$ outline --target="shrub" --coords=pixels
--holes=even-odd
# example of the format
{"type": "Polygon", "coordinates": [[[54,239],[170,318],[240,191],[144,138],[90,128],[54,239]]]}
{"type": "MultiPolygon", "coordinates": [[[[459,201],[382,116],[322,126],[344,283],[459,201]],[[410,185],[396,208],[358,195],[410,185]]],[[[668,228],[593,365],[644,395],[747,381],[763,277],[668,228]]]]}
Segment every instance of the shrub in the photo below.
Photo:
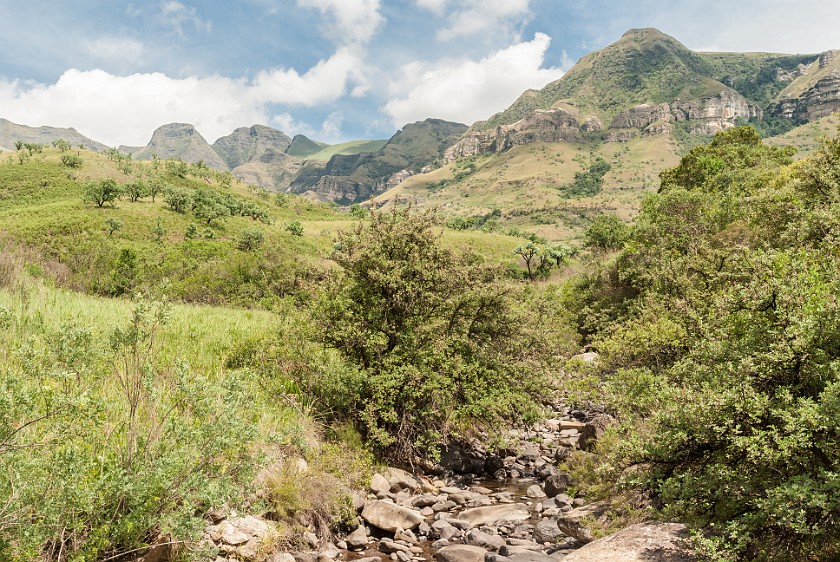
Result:
{"type": "Polygon", "coordinates": [[[262,230],[258,229],[245,229],[241,231],[237,246],[238,246],[239,250],[247,252],[258,249],[262,244],[264,240],[264,234],[262,230]]]}
{"type": "Polygon", "coordinates": [[[86,201],[95,202],[97,206],[102,207],[107,203],[113,205],[117,198],[123,193],[122,189],[112,177],[98,181],[91,181],[86,184],[84,197],[86,201]]]}

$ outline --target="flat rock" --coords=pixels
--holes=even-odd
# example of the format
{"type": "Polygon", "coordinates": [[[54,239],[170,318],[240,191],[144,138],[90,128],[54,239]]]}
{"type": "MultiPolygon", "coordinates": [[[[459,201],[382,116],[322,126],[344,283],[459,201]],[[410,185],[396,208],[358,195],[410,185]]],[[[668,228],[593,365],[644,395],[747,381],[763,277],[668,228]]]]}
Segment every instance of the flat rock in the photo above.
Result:
{"type": "Polygon", "coordinates": [[[527,506],[523,504],[513,503],[473,508],[465,510],[458,515],[459,520],[468,522],[473,526],[488,525],[492,525],[500,521],[526,521],[530,516],[527,506]]]}
{"type": "Polygon", "coordinates": [[[536,524],[533,534],[533,539],[538,543],[548,543],[552,544],[556,543],[559,538],[565,536],[559,528],[556,521],[551,519],[545,519],[536,524]]]}
{"type": "Polygon", "coordinates": [[[352,532],[347,536],[346,541],[348,545],[351,549],[363,549],[367,544],[368,539],[366,531],[364,526],[360,526],[352,532]]]}
{"type": "Polygon", "coordinates": [[[376,494],[382,494],[390,491],[391,485],[386,477],[381,474],[377,473],[372,476],[370,486],[369,486],[371,491],[376,494]]]}
{"type": "Polygon", "coordinates": [[[486,550],[477,546],[465,545],[451,545],[440,549],[435,555],[436,562],[484,562],[486,550]]]}
{"type": "Polygon", "coordinates": [[[387,502],[381,501],[371,501],[366,504],[361,514],[362,518],[370,524],[382,530],[394,533],[399,529],[407,530],[415,528],[426,519],[417,511],[387,502]]]}
{"type": "Polygon", "coordinates": [[[592,542],[573,552],[564,558],[564,562],[695,562],[697,559],[691,551],[688,541],[689,535],[685,526],[677,523],[643,523],[628,527],[610,536],[592,542]]]}

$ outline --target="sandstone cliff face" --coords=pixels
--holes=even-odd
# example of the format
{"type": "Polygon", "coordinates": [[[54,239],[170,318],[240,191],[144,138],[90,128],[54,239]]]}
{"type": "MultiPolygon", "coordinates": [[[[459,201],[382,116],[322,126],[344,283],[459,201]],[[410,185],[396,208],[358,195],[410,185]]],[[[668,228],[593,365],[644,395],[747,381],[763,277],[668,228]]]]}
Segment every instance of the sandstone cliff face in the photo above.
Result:
{"type": "MultiPolygon", "coordinates": [[[[537,109],[524,118],[509,125],[500,126],[490,131],[470,131],[457,143],[446,150],[444,157],[446,162],[450,162],[460,157],[503,152],[514,146],[536,142],[582,142],[581,126],[571,113],[564,109],[555,108],[546,110],[537,109]]],[[[600,121],[587,120],[588,127],[592,129],[600,125],[600,121]]]]}
{"type": "Polygon", "coordinates": [[[237,128],[232,134],[220,138],[213,143],[212,147],[226,163],[229,168],[233,169],[248,162],[263,161],[262,157],[268,151],[284,153],[293,140],[281,131],[263,125],[253,125],[255,126],[237,128]]]}
{"type": "Polygon", "coordinates": [[[801,121],[809,121],[829,115],[840,110],[840,51],[828,51],[820,56],[816,64],[812,64],[801,73],[800,81],[806,81],[804,87],[795,95],[783,92],[781,97],[770,109],[771,114],[779,117],[801,121]]]}

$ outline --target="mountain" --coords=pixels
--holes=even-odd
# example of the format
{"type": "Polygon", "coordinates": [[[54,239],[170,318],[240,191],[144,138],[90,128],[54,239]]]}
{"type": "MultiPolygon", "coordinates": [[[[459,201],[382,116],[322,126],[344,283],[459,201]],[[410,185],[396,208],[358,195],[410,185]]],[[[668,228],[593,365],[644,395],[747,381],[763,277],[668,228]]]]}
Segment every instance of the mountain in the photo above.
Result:
{"type": "Polygon", "coordinates": [[[165,159],[172,159],[177,158],[189,162],[203,161],[209,168],[221,171],[228,171],[228,165],[191,124],[173,123],[159,127],[154,133],[150,141],[146,147],[132,154],[138,160],[148,160],[154,156],[165,159]]]}
{"type": "Polygon", "coordinates": [[[81,145],[88,149],[99,152],[104,151],[108,147],[81,134],[73,128],[58,128],[46,126],[38,127],[32,127],[16,124],[0,117],[0,148],[8,150],[14,150],[16,141],[38,144],[48,144],[61,139],[68,141],[74,147],[81,145]]]}
{"type": "MultiPolygon", "coordinates": [[[[442,207],[455,214],[481,219],[499,208],[502,224],[524,228],[551,239],[576,239],[594,216],[607,212],[628,219],[636,214],[644,194],[658,188],[658,172],[677,163],[682,153],[718,132],[742,123],[753,123],[765,136],[779,135],[840,108],[840,57],[837,52],[803,55],[760,53],[700,53],[689,50],[677,40],[655,29],[632,29],[606,48],[585,56],[562,77],[539,90],[526,90],[508,109],[472,125],[460,139],[445,151],[445,165],[427,174],[413,176],[399,186],[375,198],[374,206],[409,200],[422,205],[442,207]],[[603,170],[595,187],[587,192],[574,188],[579,177],[585,178],[595,166],[603,170]]],[[[785,144],[813,145],[816,128],[785,137],[785,144]]]]}
{"type": "Polygon", "coordinates": [[[269,151],[276,151],[284,154],[293,142],[284,132],[266,126],[254,125],[249,128],[245,127],[237,128],[232,134],[220,138],[213,143],[212,148],[225,162],[228,168],[232,170],[243,164],[260,160],[269,151]]]}
{"type": "Polygon", "coordinates": [[[421,122],[409,124],[392,136],[380,150],[355,154],[334,154],[325,164],[314,161],[306,162],[292,183],[290,190],[294,193],[309,193],[320,200],[348,204],[364,201],[400,183],[410,176],[421,172],[428,167],[440,164],[446,148],[455,142],[467,129],[467,125],[435,119],[428,119],[421,122]]]}
{"type": "Polygon", "coordinates": [[[294,137],[291,144],[287,149],[286,153],[292,156],[304,159],[320,151],[329,146],[325,143],[314,141],[303,135],[298,134],[294,137]]]}

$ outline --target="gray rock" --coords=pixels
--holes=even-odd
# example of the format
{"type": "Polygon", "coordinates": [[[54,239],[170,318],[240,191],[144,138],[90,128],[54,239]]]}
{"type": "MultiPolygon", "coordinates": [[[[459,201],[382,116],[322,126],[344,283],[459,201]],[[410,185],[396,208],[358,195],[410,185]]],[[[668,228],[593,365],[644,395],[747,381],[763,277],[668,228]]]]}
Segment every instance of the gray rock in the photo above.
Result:
{"type": "Polygon", "coordinates": [[[546,519],[541,521],[534,527],[533,538],[538,543],[556,543],[558,539],[564,536],[557,523],[556,520],[546,519]]]}
{"type": "Polygon", "coordinates": [[[497,535],[491,535],[478,529],[472,529],[467,535],[467,540],[470,544],[484,548],[491,551],[497,551],[506,544],[504,539],[497,535]]]}
{"type": "Polygon", "coordinates": [[[407,489],[412,490],[416,490],[420,488],[420,483],[418,479],[404,470],[393,468],[389,468],[385,470],[384,476],[390,484],[390,489],[392,492],[396,492],[407,489]]]}
{"type": "Polygon", "coordinates": [[[361,517],[370,524],[378,528],[392,533],[400,529],[414,529],[424,521],[424,517],[417,511],[390,503],[382,501],[373,501],[368,503],[362,511],[361,517]]]}
{"type": "Polygon", "coordinates": [[[436,562],[484,562],[486,550],[477,546],[465,545],[452,545],[440,549],[435,555],[436,562]]]}
{"type": "Polygon", "coordinates": [[[292,554],[284,552],[279,553],[275,553],[269,558],[267,562],[295,562],[295,558],[292,554]]]}
{"type": "Polygon", "coordinates": [[[458,519],[467,522],[473,526],[488,525],[493,525],[500,521],[526,521],[530,516],[527,506],[520,504],[501,504],[498,505],[474,508],[465,510],[458,515],[458,519]]]}
{"type": "Polygon", "coordinates": [[[570,483],[570,479],[568,475],[564,473],[559,473],[549,477],[545,481],[545,494],[549,497],[554,497],[563,492],[567,489],[570,483]]]}
{"type": "Polygon", "coordinates": [[[360,526],[346,537],[346,541],[350,549],[356,550],[366,548],[368,537],[364,526],[360,526]]]}
{"type": "Polygon", "coordinates": [[[328,542],[321,546],[318,552],[319,558],[323,557],[332,560],[339,558],[341,554],[340,550],[334,543],[328,542]]]}
{"type": "Polygon", "coordinates": [[[546,494],[538,484],[535,484],[528,487],[526,491],[526,496],[529,498],[536,499],[545,498],[546,494]]]}
{"type": "Polygon", "coordinates": [[[597,415],[591,422],[587,423],[581,431],[581,433],[578,445],[582,450],[587,451],[594,449],[597,440],[601,438],[613,420],[610,416],[604,415],[597,415]]]}
{"type": "Polygon", "coordinates": [[[612,535],[590,543],[564,557],[564,562],[693,562],[697,560],[691,549],[688,541],[689,535],[684,525],[675,523],[645,523],[630,526],[612,535]]]}
{"type": "Polygon", "coordinates": [[[485,472],[485,467],[486,461],[484,455],[456,444],[451,444],[441,452],[440,465],[445,469],[464,474],[468,473],[481,474],[485,472]]]}
{"type": "Polygon", "coordinates": [[[389,482],[383,474],[375,473],[371,479],[370,490],[377,495],[389,492],[391,487],[389,482]]]}

